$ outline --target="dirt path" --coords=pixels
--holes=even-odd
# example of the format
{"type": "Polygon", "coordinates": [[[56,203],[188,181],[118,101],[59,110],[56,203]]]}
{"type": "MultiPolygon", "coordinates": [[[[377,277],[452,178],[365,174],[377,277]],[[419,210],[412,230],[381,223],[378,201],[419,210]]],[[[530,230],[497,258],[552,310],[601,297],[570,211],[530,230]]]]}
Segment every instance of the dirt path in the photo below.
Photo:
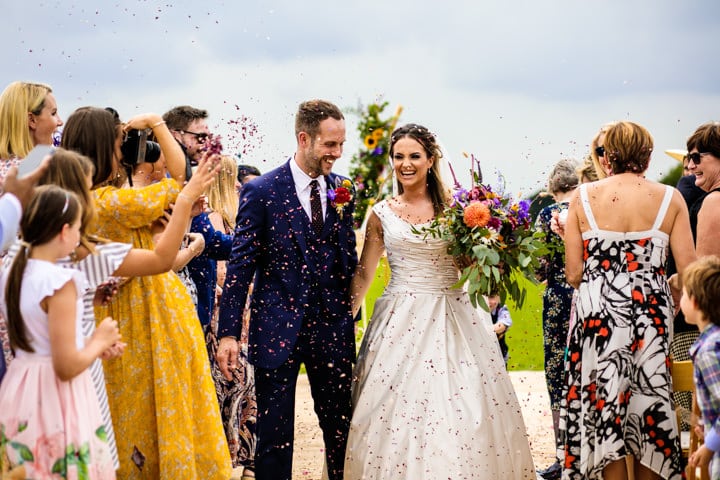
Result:
{"type": "MultiPolygon", "coordinates": [[[[531,444],[531,449],[536,468],[546,468],[553,460],[553,443],[552,420],[543,372],[524,372],[510,373],[523,413],[531,444]]],[[[296,420],[293,471],[293,479],[306,480],[318,480],[322,478],[323,459],[324,455],[322,437],[313,408],[307,377],[303,374],[298,380],[296,403],[296,420]]],[[[240,478],[239,471],[233,478],[240,478]]]]}

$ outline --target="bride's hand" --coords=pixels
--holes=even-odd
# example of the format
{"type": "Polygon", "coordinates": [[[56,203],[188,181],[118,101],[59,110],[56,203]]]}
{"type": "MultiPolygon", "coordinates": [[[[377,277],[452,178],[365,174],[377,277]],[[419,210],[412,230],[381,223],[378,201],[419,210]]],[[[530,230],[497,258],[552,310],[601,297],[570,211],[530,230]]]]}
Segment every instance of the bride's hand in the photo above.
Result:
{"type": "Polygon", "coordinates": [[[457,256],[454,256],[453,259],[455,266],[462,272],[466,268],[472,265],[474,261],[471,256],[465,255],[461,255],[457,256]]]}

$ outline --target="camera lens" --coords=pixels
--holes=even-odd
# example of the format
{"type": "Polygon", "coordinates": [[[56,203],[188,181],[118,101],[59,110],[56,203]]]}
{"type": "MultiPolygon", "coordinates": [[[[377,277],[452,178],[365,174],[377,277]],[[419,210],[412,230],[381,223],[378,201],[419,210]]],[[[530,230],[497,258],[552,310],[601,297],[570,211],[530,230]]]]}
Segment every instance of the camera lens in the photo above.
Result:
{"type": "Polygon", "coordinates": [[[155,142],[151,141],[147,141],[144,161],[146,162],[153,163],[157,162],[159,158],[161,153],[161,149],[159,144],[155,142]]]}

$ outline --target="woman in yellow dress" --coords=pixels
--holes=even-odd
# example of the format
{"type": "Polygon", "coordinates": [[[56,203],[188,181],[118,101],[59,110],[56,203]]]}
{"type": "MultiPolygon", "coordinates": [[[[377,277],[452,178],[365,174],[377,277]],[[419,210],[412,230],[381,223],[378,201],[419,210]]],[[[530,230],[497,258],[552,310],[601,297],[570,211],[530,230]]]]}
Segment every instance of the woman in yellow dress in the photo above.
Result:
{"type": "MultiPolygon", "coordinates": [[[[231,474],[231,464],[223,430],[201,329],[193,303],[185,287],[173,271],[162,274],[131,278],[122,283],[116,296],[108,306],[96,307],[96,315],[109,315],[118,321],[123,338],[128,343],[124,355],[105,364],[105,370],[109,402],[116,433],[120,460],[119,479],[228,479],[231,474]]],[[[85,107],[75,111],[69,118],[63,133],[62,146],[87,155],[94,161],[93,194],[98,214],[97,234],[115,241],[130,243],[137,248],[153,248],[153,223],[164,215],[174,202],[190,201],[178,193],[185,174],[184,155],[160,117],[154,114],[136,116],[122,126],[116,115],[104,109],[85,107]],[[126,186],[119,159],[125,164],[137,163],[121,144],[129,131],[151,128],[164,154],[154,159],[159,169],[165,161],[170,176],[148,186],[135,188],[126,186]]],[[[155,145],[149,145],[144,154],[152,156],[155,145]]]]}

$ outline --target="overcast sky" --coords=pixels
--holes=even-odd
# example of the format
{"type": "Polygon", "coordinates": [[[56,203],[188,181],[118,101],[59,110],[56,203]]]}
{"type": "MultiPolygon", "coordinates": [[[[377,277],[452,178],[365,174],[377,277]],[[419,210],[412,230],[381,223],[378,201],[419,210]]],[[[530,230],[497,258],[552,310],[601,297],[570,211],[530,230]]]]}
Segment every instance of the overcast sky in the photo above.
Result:
{"type": "MultiPolygon", "coordinates": [[[[717,58],[720,1],[616,0],[591,2],[576,0],[477,1],[376,0],[333,2],[307,0],[158,2],[132,0],[43,2],[2,0],[4,27],[0,32],[0,88],[15,80],[40,81],[53,85],[63,119],[81,105],[114,106],[124,119],[147,110],[162,113],[175,105],[188,104],[209,110],[211,128],[225,136],[227,153],[246,150],[246,161],[265,171],[280,164],[294,151],[293,118],[299,101],[323,97],[346,109],[381,99],[390,101],[389,114],[400,104],[404,107],[400,122],[421,122],[437,134],[458,172],[469,168],[461,152],[475,152],[488,175],[498,169],[506,176],[510,190],[526,193],[545,185],[546,173],[558,159],[568,156],[581,159],[599,126],[611,120],[629,119],[647,127],[656,140],[649,176],[655,179],[678,163],[661,151],[684,147],[686,138],[703,122],[720,119],[720,63],[717,58]],[[241,145],[237,121],[258,129],[241,145]]],[[[343,160],[335,168],[346,174],[350,158],[359,145],[355,116],[347,114],[348,139],[343,160]]]]}

